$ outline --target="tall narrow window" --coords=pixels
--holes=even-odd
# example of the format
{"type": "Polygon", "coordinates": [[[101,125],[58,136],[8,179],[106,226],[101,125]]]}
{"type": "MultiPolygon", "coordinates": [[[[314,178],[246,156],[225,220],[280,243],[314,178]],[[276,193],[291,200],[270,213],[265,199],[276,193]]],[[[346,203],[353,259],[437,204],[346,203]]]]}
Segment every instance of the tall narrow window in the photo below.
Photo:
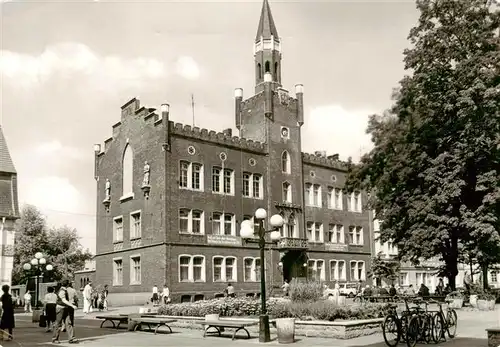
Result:
{"type": "Polygon", "coordinates": [[[290,156],[287,150],[282,153],[281,161],[282,171],[284,173],[291,173],[291,167],[290,156]]]}
{"type": "Polygon", "coordinates": [[[122,168],[122,196],[132,195],[133,191],[133,153],[130,145],[127,144],[123,155],[122,168]]]}
{"type": "Polygon", "coordinates": [[[283,201],[291,203],[292,201],[292,194],[291,187],[290,183],[286,182],[285,181],[282,185],[283,197],[283,201]]]}
{"type": "Polygon", "coordinates": [[[244,172],[243,175],[243,190],[242,192],[243,196],[248,197],[250,197],[250,191],[251,193],[250,186],[251,174],[247,172],[244,172]]]}
{"type": "Polygon", "coordinates": [[[262,78],[262,68],[260,63],[258,63],[257,66],[257,75],[259,80],[263,79],[262,78]]]}
{"type": "Polygon", "coordinates": [[[270,62],[268,61],[266,61],[265,64],[265,70],[266,74],[267,72],[271,72],[270,62]]]}

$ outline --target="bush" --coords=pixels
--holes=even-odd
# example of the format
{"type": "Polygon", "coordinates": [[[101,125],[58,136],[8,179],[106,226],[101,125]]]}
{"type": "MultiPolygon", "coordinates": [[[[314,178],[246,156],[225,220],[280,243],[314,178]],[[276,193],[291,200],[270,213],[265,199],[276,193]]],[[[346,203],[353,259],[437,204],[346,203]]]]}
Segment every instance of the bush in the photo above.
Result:
{"type": "MultiPolygon", "coordinates": [[[[379,318],[386,316],[390,310],[389,304],[371,304],[353,307],[341,307],[328,300],[321,300],[314,302],[297,301],[297,302],[284,299],[271,298],[267,303],[268,314],[274,318],[296,318],[302,320],[324,320],[331,321],[339,319],[348,320],[379,318]]],[[[243,298],[230,298],[201,301],[190,303],[172,304],[164,305],[159,308],[159,314],[173,316],[192,316],[203,317],[208,314],[218,314],[221,316],[256,316],[260,314],[260,299],[243,298]]]]}
{"type": "Polygon", "coordinates": [[[297,283],[290,286],[290,300],[300,302],[315,301],[319,301],[323,297],[324,287],[321,283],[317,282],[308,282],[304,283],[297,283]]]}

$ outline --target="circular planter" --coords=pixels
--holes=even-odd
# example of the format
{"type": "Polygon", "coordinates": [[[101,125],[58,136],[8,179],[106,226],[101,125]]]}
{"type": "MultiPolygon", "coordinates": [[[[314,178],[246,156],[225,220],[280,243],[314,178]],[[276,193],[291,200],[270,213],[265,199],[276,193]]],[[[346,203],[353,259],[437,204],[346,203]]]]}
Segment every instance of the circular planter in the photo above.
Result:
{"type": "Polygon", "coordinates": [[[470,300],[469,298],[470,305],[474,308],[478,307],[477,306],[477,299],[478,295],[474,294],[473,294],[471,295],[470,296],[470,300]]]}
{"type": "Polygon", "coordinates": [[[450,308],[457,309],[461,309],[463,306],[463,298],[453,298],[449,305],[450,308]]]}
{"type": "Polygon", "coordinates": [[[281,318],[276,320],[277,334],[278,338],[278,342],[282,344],[294,343],[295,341],[294,337],[295,333],[295,318],[281,318]]]}
{"type": "Polygon", "coordinates": [[[346,304],[346,296],[339,296],[338,299],[338,305],[341,306],[345,306],[346,304]]]}
{"type": "Polygon", "coordinates": [[[477,300],[477,306],[479,310],[483,311],[487,311],[494,310],[495,308],[495,301],[493,300],[477,300]]]}

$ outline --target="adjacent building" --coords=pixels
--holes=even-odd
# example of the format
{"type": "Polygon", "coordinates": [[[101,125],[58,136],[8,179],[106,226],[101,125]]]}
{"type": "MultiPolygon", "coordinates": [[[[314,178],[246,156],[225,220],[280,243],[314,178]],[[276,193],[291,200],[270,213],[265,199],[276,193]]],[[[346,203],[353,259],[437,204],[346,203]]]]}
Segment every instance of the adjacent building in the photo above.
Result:
{"type": "Polygon", "coordinates": [[[113,127],[112,137],[95,147],[95,173],[97,193],[97,225],[96,284],[109,284],[111,301],[124,303],[148,301],[153,286],[168,286],[175,300],[188,301],[209,298],[223,291],[229,281],[233,283],[239,296],[259,292],[259,252],[255,245],[246,243],[239,236],[240,222],[252,219],[257,208],[265,208],[270,216],[278,213],[285,219],[280,241],[266,252],[265,265],[269,287],[278,288],[285,280],[308,279],[327,283],[365,280],[370,264],[372,239],[370,230],[369,211],[363,208],[366,197],[362,192],[345,193],[346,164],[338,159],[338,155],[327,155],[323,150],[310,154],[302,152],[301,130],[304,123],[304,94],[302,85],[296,84],[293,95],[282,86],[282,44],[267,0],[263,4],[254,44],[254,67],[249,66],[249,76],[254,72],[255,90],[249,98],[244,98],[242,89],[235,89],[235,126],[240,136],[234,136],[231,128],[220,132],[173,123],[168,104],[161,105],[161,112],[142,105],[135,97],[121,107],[121,118],[113,127]]]}
{"type": "Polygon", "coordinates": [[[18,195],[17,186],[17,173],[8,149],[6,139],[0,125],[0,281],[1,285],[6,284],[11,285],[14,256],[14,246],[15,222],[19,217],[18,195]]]}

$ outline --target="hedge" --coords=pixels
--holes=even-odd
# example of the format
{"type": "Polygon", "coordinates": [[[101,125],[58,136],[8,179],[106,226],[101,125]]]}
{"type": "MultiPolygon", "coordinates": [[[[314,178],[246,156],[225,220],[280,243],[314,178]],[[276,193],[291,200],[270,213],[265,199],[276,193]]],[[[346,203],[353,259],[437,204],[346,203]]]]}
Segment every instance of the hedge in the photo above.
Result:
{"type": "MultiPolygon", "coordinates": [[[[340,319],[345,320],[353,320],[379,318],[386,316],[390,310],[389,304],[368,304],[360,306],[338,306],[331,301],[327,300],[323,300],[312,302],[295,302],[284,299],[271,298],[267,303],[268,314],[273,318],[296,318],[302,320],[321,320],[332,321],[340,319]]],[[[208,314],[218,314],[221,316],[241,316],[248,317],[260,315],[260,300],[248,298],[222,298],[190,303],[171,304],[160,306],[158,313],[162,315],[177,316],[190,316],[203,317],[208,314]]]]}

